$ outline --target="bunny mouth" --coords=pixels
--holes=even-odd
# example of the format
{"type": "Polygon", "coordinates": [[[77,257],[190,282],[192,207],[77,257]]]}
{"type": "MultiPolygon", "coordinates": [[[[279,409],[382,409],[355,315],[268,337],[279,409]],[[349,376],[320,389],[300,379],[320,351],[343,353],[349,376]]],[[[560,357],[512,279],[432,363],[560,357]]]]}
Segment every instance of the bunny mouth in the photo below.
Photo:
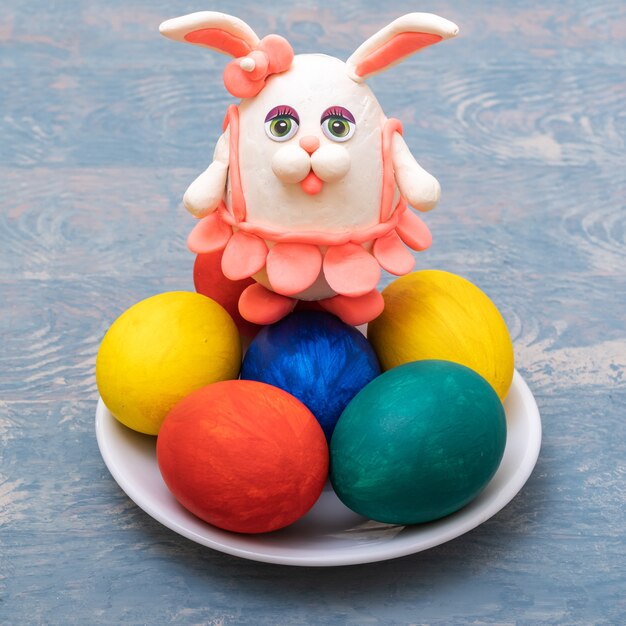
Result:
{"type": "Polygon", "coordinates": [[[337,145],[324,145],[314,150],[311,155],[299,145],[287,144],[276,151],[271,158],[271,168],[274,174],[283,185],[300,185],[302,191],[308,195],[313,196],[320,194],[323,190],[326,183],[334,183],[344,179],[350,168],[350,155],[346,149],[337,145]]]}
{"type": "Polygon", "coordinates": [[[302,190],[309,195],[315,195],[321,192],[323,188],[324,181],[320,178],[314,173],[313,168],[309,173],[300,183],[302,190]]]}

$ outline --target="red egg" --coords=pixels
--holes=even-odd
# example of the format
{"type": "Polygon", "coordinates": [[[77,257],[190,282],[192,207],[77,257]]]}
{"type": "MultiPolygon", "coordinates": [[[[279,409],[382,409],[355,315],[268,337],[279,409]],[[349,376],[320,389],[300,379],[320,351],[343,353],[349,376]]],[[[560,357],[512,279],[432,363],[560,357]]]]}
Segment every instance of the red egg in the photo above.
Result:
{"type": "Polygon", "coordinates": [[[239,297],[246,287],[256,282],[251,278],[234,281],[230,280],[224,276],[221,267],[222,250],[210,253],[198,254],[194,266],[194,285],[197,292],[216,301],[230,314],[242,335],[253,339],[261,327],[251,323],[244,319],[239,312],[238,307],[239,297]]]}
{"type": "Polygon", "coordinates": [[[182,505],[201,519],[220,528],[241,533],[259,533],[273,531],[291,524],[304,515],[318,499],[328,475],[328,449],[323,432],[313,414],[297,399],[281,389],[256,381],[228,380],[207,386],[182,399],[168,414],[160,430],[157,442],[157,459],[165,483],[182,505]]]}

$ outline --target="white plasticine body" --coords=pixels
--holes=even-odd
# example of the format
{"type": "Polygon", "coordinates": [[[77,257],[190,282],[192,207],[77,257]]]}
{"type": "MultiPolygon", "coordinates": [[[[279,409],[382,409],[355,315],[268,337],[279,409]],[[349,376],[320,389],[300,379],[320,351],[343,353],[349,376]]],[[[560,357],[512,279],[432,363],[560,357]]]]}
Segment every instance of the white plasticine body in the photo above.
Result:
{"type": "Polygon", "coordinates": [[[382,109],[367,85],[357,85],[345,75],[345,64],[337,59],[323,55],[297,55],[290,70],[270,78],[265,88],[256,97],[242,101],[239,107],[240,123],[239,151],[241,180],[246,204],[246,221],[261,226],[280,229],[286,232],[315,231],[331,233],[348,231],[373,225],[379,221],[380,200],[382,187],[382,161],[381,130],[385,118],[382,109]],[[320,149],[331,144],[349,155],[350,167],[344,177],[334,182],[325,182],[321,192],[315,195],[306,195],[298,184],[286,184],[274,174],[271,165],[274,156],[287,148],[297,147],[300,137],[315,136],[320,140],[320,149]],[[353,137],[345,143],[335,145],[321,132],[320,121],[322,113],[331,106],[344,106],[355,116],[357,129],[353,137]],[[273,141],[265,134],[264,123],[267,112],[278,105],[288,105],[298,111],[300,126],[295,136],[284,143],[273,141]]]}
{"type": "MultiPolygon", "coordinates": [[[[239,145],[239,166],[246,207],[246,221],[252,224],[289,233],[313,231],[328,233],[348,232],[373,226],[380,222],[383,165],[382,158],[382,129],[386,118],[376,98],[366,84],[358,85],[346,76],[344,62],[329,55],[296,55],[291,70],[270,78],[262,92],[254,98],[243,100],[239,107],[240,132],[239,145]],[[354,136],[345,143],[335,144],[322,133],[320,123],[322,112],[333,106],[344,106],[354,115],[357,127],[354,136]],[[289,141],[279,143],[271,140],[265,133],[264,122],[267,112],[278,105],[289,105],[297,111],[301,122],[298,131],[289,141]],[[291,183],[286,184],[272,170],[272,161],[283,152],[292,156],[294,151],[306,164],[299,173],[296,166],[291,183]],[[304,193],[298,183],[312,170],[325,181],[321,192],[312,196],[304,193]],[[324,148],[341,150],[350,165],[345,175],[336,178],[333,171],[346,169],[345,160],[329,159],[328,172],[320,162],[315,168],[316,159],[322,160],[324,148]],[[321,147],[310,156],[297,143],[304,136],[317,136],[321,147]]],[[[337,295],[320,271],[316,281],[304,291],[294,294],[294,299],[319,300],[337,295]]],[[[264,269],[252,277],[268,289],[272,288],[266,273],[264,269]]],[[[364,247],[369,250],[372,246],[369,241],[364,247]]],[[[270,249],[274,242],[266,241],[270,249]]]]}

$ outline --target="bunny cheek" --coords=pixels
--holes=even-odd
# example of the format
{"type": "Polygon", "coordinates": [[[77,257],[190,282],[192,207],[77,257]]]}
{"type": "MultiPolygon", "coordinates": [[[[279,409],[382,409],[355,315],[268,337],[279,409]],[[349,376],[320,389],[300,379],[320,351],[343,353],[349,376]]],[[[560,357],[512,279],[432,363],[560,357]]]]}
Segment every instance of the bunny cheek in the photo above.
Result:
{"type": "Polygon", "coordinates": [[[311,163],[313,171],[323,182],[335,182],[344,178],[350,169],[351,163],[350,153],[343,146],[335,145],[324,145],[314,152],[311,157],[311,163]]]}
{"type": "Polygon", "coordinates": [[[307,152],[297,145],[288,145],[278,149],[273,156],[271,160],[271,164],[272,170],[278,179],[285,184],[292,184],[301,182],[309,174],[311,167],[311,160],[307,152]]]}

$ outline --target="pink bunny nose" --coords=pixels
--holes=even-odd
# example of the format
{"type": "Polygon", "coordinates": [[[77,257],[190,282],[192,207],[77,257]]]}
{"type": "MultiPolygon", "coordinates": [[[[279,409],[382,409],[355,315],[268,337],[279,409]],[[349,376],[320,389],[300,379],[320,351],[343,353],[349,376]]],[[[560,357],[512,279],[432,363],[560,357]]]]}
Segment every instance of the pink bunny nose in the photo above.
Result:
{"type": "Polygon", "coordinates": [[[299,144],[306,152],[310,155],[317,150],[320,146],[320,141],[317,137],[313,136],[305,136],[300,139],[299,144]]]}

